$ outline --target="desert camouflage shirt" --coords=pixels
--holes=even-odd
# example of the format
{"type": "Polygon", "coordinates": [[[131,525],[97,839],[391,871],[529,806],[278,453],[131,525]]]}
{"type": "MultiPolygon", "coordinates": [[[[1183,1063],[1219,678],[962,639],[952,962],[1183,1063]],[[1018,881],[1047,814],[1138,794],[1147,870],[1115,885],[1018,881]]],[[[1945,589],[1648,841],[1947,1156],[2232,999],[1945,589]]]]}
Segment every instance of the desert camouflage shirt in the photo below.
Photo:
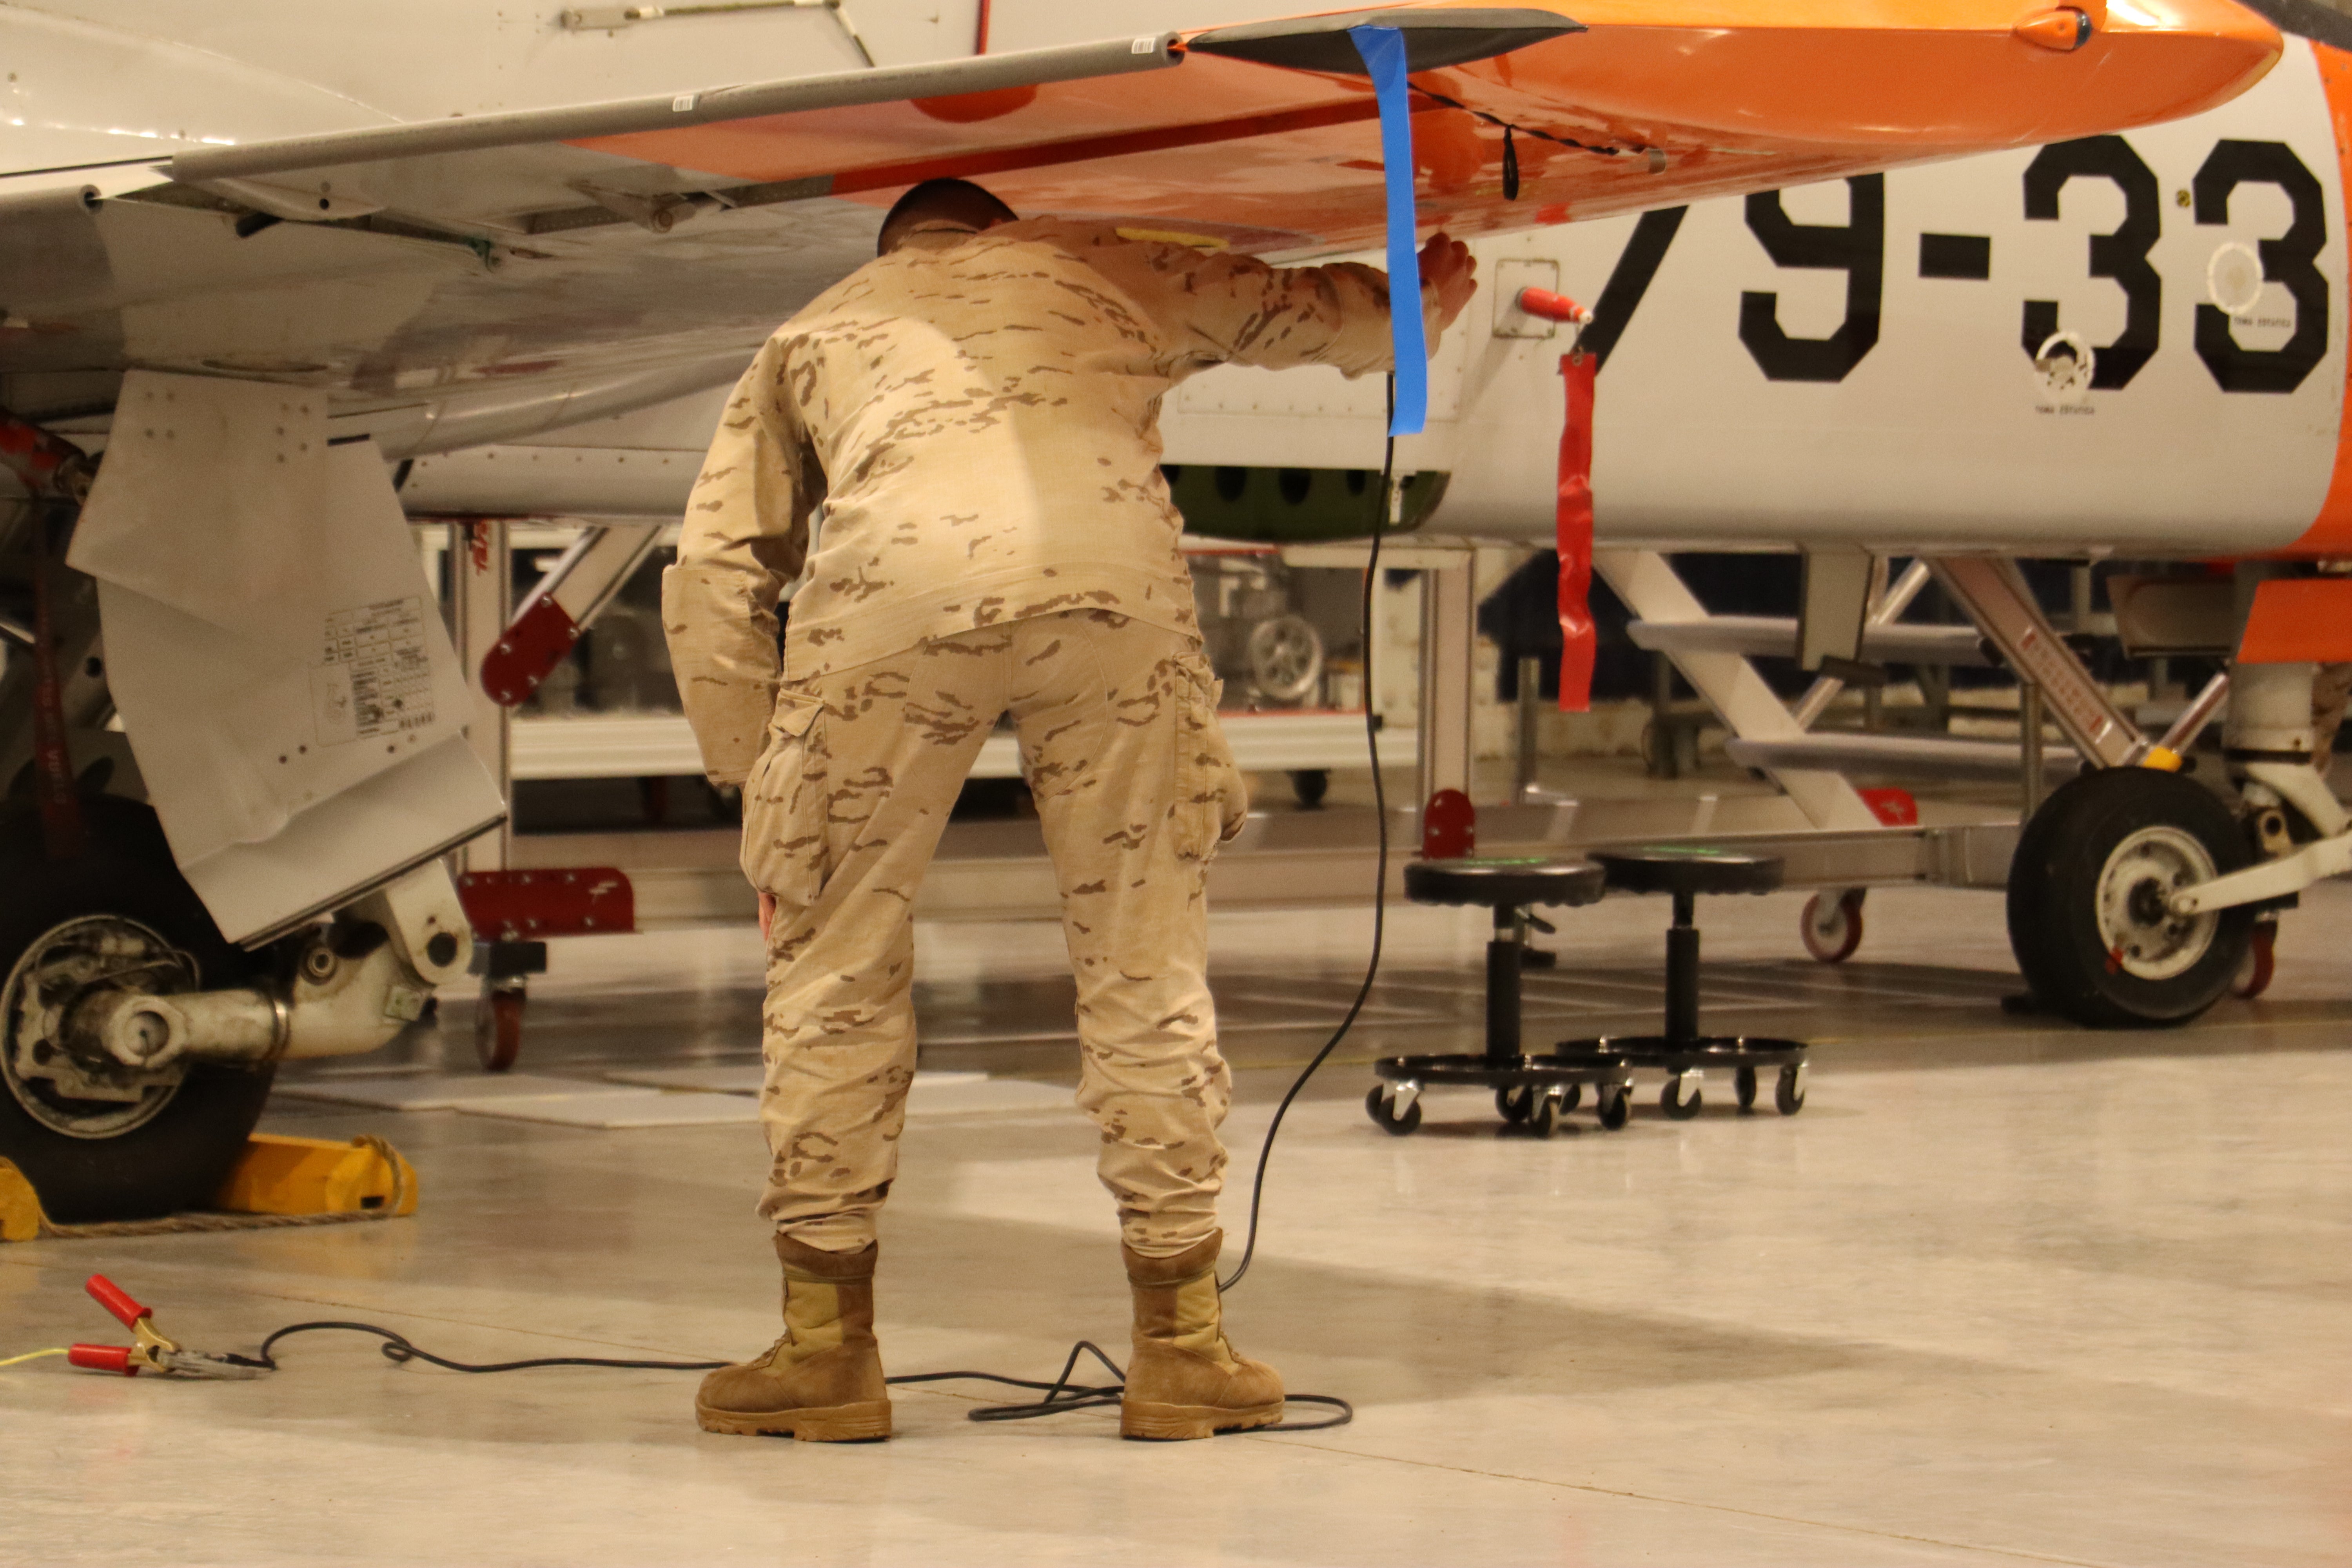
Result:
{"type": "Polygon", "coordinates": [[[1352,375],[1389,366],[1386,274],[1355,263],[1288,269],[1086,223],[1037,218],[976,233],[958,227],[922,232],[822,295],[771,337],[739,383],[691,495],[677,561],[664,579],[664,618],[684,704],[712,779],[739,784],[761,751],[779,679],[804,679],[887,657],[930,639],[1058,610],[1097,606],[1178,632],[1198,633],[1191,582],[1180,547],[1181,521],[1160,473],[1161,397],[1189,374],[1223,361],[1272,368],[1327,363],[1352,375]],[[797,579],[780,661],[774,606],[797,579]]]}

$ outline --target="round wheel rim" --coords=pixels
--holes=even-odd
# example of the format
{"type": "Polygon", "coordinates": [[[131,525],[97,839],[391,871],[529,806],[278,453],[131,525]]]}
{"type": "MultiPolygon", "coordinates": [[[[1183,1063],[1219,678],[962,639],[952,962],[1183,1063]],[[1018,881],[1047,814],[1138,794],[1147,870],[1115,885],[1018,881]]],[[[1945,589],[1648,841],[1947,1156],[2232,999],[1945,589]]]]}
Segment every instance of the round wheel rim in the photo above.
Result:
{"type": "Polygon", "coordinates": [[[2137,830],[2122,840],[2110,854],[2100,877],[2095,903],[2099,939],[2112,966],[2137,978],[2152,982],[2172,978],[2192,968],[2210,948],[2221,921],[2218,911],[2186,917],[2172,916],[2165,903],[2174,892],[2212,879],[2217,873],[2211,855],[2199,839],[2182,828],[2159,824],[2137,830]]]}
{"type": "Polygon", "coordinates": [[[1280,616],[1256,626],[1249,634],[1247,651],[1253,682],[1268,700],[1283,702],[1301,702],[1310,694],[1321,672],[1323,650],[1320,636],[1310,623],[1295,615],[1280,616]]]}
{"type": "Polygon", "coordinates": [[[166,994],[195,985],[197,975],[194,961],[150,927],[122,915],[102,914],[73,919],[52,928],[26,947],[0,987],[0,1076],[17,1104],[45,1127],[69,1137],[92,1141],[118,1137],[150,1121],[168,1106],[185,1080],[188,1064],[184,1059],[157,1072],[92,1072],[56,1042],[70,1004],[112,979],[142,978],[142,990],[166,994]],[[103,1098],[73,1093],[71,1089],[104,1087],[118,1092],[103,1098]]]}

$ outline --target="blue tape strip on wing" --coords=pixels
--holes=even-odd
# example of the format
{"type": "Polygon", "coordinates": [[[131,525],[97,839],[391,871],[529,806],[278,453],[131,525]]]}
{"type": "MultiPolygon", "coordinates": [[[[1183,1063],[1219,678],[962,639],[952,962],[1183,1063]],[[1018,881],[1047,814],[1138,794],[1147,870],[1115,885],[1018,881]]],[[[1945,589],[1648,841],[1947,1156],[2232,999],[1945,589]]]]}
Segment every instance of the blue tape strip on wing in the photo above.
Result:
{"type": "Polygon", "coordinates": [[[1417,224],[1406,47],[1399,28],[1368,26],[1350,28],[1349,34],[1374,85],[1380,119],[1387,204],[1386,244],[1395,375],[1395,405],[1389,433],[1395,436],[1420,434],[1426,425],[1428,363],[1417,256],[1417,224]]]}

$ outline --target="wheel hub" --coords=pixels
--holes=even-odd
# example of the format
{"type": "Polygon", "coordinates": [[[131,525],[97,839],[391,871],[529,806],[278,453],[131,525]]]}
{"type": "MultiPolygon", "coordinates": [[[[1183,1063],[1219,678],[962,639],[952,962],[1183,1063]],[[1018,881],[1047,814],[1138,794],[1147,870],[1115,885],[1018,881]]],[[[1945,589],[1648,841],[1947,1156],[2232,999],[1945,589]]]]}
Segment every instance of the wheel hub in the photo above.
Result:
{"type": "Polygon", "coordinates": [[[150,1121],[168,1105],[186,1078],[185,1061],[152,1070],[131,1069],[68,1026],[73,1008],[97,992],[114,988],[164,994],[195,988],[198,982],[195,962],[152,929],[125,916],[92,915],[64,921],[28,944],[0,988],[0,1076],[19,1105],[42,1124],[68,1136],[88,1139],[115,1138],[150,1121]]]}
{"type": "Polygon", "coordinates": [[[1247,653],[1252,682],[1267,700],[1281,703],[1299,703],[1310,698],[1321,673],[1324,653],[1321,638],[1312,623],[1297,615],[1285,615],[1255,626],[1248,637],[1247,653]]]}
{"type": "Polygon", "coordinates": [[[2155,825],[2129,835],[2111,853],[2099,880],[2096,907],[2099,933],[2112,967],[2144,980],[2166,980],[2191,969],[2210,947],[2221,922],[2217,912],[2179,918],[2169,912],[2168,899],[2184,889],[2211,879],[2217,872],[2210,852],[2199,839],[2182,828],[2155,825]]]}

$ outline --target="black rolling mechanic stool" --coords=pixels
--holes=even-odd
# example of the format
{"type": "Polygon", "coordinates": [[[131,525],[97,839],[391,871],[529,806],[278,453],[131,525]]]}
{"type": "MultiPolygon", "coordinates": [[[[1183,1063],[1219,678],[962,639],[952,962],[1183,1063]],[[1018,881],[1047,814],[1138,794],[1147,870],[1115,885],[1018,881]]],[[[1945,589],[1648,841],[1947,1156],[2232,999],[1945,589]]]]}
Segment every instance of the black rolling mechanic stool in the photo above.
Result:
{"type": "Polygon", "coordinates": [[[1424,1086],[1434,1084],[1491,1086],[1505,1121],[1548,1139],[1590,1084],[1602,1126],[1614,1130],[1625,1124],[1633,1077],[1624,1066],[1610,1059],[1574,1060],[1523,1054],[1520,976],[1527,961],[1526,937],[1532,907],[1588,905],[1603,897],[1607,882],[1602,868],[1588,860],[1465,858],[1414,861],[1404,868],[1404,891],[1415,902],[1490,908],[1495,933],[1487,947],[1484,1053],[1393,1057],[1374,1062],[1378,1082],[1367,1096],[1367,1110],[1376,1123],[1394,1135],[1409,1134],[1423,1120],[1419,1099],[1424,1086]]]}
{"type": "Polygon", "coordinates": [[[1715,1037],[1699,1033],[1699,931],[1694,922],[1696,897],[1702,894],[1767,893],[1781,884],[1783,863],[1778,856],[1739,854],[1698,848],[1653,847],[1594,852],[1611,891],[1671,894],[1675,921],[1667,932],[1664,1034],[1565,1041],[1556,1047],[1556,1059],[1584,1065],[1612,1063],[1626,1068],[1657,1068],[1667,1074],[1660,1102],[1667,1117],[1681,1121],[1696,1115],[1701,1108],[1703,1075],[1707,1068],[1730,1068],[1740,1110],[1753,1108],[1759,1068],[1778,1068],[1775,1106],[1782,1115],[1794,1115],[1804,1104],[1808,1045],[1800,1041],[1744,1036],[1715,1037]]]}

